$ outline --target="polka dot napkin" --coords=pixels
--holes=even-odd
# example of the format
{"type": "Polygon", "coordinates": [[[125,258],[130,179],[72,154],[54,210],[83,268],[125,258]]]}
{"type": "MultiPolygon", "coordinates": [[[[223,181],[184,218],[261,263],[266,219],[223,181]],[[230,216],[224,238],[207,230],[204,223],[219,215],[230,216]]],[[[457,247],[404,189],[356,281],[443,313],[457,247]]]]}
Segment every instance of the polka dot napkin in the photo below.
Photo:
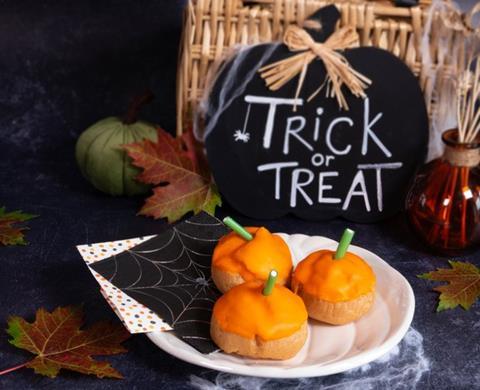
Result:
{"type": "MultiPolygon", "coordinates": [[[[157,331],[171,330],[172,328],[153,312],[146,307],[124,293],[100,275],[88,267],[99,284],[101,293],[126,327],[132,333],[143,333],[157,331]]],[[[130,239],[76,246],[86,264],[90,265],[100,260],[105,259],[131,248],[155,236],[149,236],[130,239]]]]}

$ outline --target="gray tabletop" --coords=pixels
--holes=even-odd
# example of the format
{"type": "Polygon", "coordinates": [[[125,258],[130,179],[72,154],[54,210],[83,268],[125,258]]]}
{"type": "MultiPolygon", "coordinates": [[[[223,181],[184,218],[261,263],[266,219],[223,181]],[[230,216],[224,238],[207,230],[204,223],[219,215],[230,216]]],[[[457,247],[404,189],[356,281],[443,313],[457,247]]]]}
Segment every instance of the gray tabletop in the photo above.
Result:
{"type": "MultiPolygon", "coordinates": [[[[74,160],[75,139],[90,124],[103,117],[122,113],[130,97],[147,86],[153,89],[158,98],[143,113],[143,118],[156,122],[173,131],[175,122],[175,61],[181,25],[181,8],[184,1],[160,0],[124,1],[118,0],[71,2],[25,0],[21,2],[0,0],[0,205],[41,215],[30,223],[31,229],[27,234],[30,246],[0,248],[0,327],[4,328],[9,314],[16,314],[32,320],[36,308],[43,306],[50,310],[59,305],[83,303],[88,322],[116,318],[98,291],[98,287],[75,250],[75,244],[105,241],[158,233],[166,227],[165,223],[134,216],[143,199],[110,198],[95,191],[80,176],[74,160]]],[[[0,377],[0,388],[118,389],[173,388],[229,389],[312,388],[339,389],[423,389],[480,388],[480,342],[480,304],[475,304],[470,311],[457,309],[436,314],[437,294],[431,291],[433,283],[416,278],[417,274],[445,266],[447,258],[431,255],[412,236],[402,214],[376,225],[351,225],[357,231],[356,244],[375,252],[400,271],[412,285],[416,299],[416,309],[412,326],[403,341],[386,356],[360,368],[344,373],[322,378],[283,380],[251,378],[215,372],[182,362],[161,351],[142,335],[135,336],[126,342],[129,353],[107,359],[125,376],[125,380],[103,380],[64,371],[54,380],[36,375],[27,368],[0,377]]],[[[273,231],[339,237],[346,223],[341,219],[317,224],[288,217],[264,223],[273,231]]],[[[0,370],[26,361],[31,355],[10,345],[6,333],[0,331],[0,370]]],[[[244,224],[259,224],[263,222],[242,218],[226,206],[218,215],[234,214],[244,224]]],[[[478,251],[470,255],[456,258],[480,265],[478,251]]]]}

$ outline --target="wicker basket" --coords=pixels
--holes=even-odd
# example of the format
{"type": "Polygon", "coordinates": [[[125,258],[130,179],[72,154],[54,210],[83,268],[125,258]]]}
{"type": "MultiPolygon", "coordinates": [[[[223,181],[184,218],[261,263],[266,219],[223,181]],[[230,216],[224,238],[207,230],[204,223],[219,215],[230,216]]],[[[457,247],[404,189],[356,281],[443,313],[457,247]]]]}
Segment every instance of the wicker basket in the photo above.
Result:
{"type": "Polygon", "coordinates": [[[445,28],[438,14],[430,20],[431,37],[429,60],[427,64],[422,57],[422,38],[424,34],[424,28],[428,21],[430,0],[421,1],[419,6],[408,8],[395,7],[392,3],[357,0],[261,0],[254,1],[228,0],[190,0],[186,9],[177,80],[177,132],[181,133],[190,123],[191,115],[202,95],[208,70],[213,62],[221,59],[228,49],[237,44],[252,44],[281,39],[286,26],[292,23],[302,23],[304,19],[321,7],[333,3],[338,7],[341,13],[340,25],[352,25],[356,27],[359,34],[361,45],[373,45],[390,51],[402,59],[418,77],[426,98],[428,109],[431,114],[434,109],[435,94],[434,84],[438,82],[438,75],[448,79],[457,68],[459,56],[453,55],[452,50],[460,50],[453,43],[458,32],[452,29],[450,39],[451,50],[437,50],[435,42],[435,32],[445,28]]]}

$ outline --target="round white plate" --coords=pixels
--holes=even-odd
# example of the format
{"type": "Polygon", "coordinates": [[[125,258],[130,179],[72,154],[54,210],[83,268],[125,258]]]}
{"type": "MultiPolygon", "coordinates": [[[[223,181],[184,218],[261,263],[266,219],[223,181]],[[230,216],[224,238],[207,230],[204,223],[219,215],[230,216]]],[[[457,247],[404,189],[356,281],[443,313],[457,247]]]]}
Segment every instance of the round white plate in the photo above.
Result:
{"type": "MultiPolygon", "coordinates": [[[[306,343],[302,349],[294,358],[284,361],[258,360],[217,352],[207,355],[201,353],[168,332],[154,332],[146,334],[155,344],[168,353],[178,358],[193,364],[225,372],[243,375],[278,378],[289,378],[322,376],[342,372],[362,365],[379,358],[399,343],[407,331],[413,318],[415,303],[412,288],[403,276],[378,256],[367,250],[352,245],[348,249],[364,259],[373,269],[377,278],[376,297],[374,306],[368,314],[356,322],[340,326],[332,326],[309,319],[309,335],[306,343]]],[[[291,235],[279,233],[289,246],[295,265],[310,253],[320,249],[335,249],[338,243],[328,238],[316,236],[308,236],[299,234],[291,235]]]]}

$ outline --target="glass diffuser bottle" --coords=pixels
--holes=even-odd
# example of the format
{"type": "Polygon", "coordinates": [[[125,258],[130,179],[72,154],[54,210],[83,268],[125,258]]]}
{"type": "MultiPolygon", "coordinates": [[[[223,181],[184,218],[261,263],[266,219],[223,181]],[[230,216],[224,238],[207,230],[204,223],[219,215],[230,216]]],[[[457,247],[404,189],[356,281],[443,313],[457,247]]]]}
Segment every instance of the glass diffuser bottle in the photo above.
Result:
{"type": "Polygon", "coordinates": [[[445,145],[445,150],[443,156],[428,163],[417,174],[407,197],[406,206],[407,213],[411,227],[424,242],[435,251],[446,254],[457,254],[462,250],[479,243],[480,239],[480,170],[477,166],[480,162],[480,144],[478,139],[468,143],[462,143],[458,141],[458,131],[454,129],[443,133],[442,139],[445,145]]]}

